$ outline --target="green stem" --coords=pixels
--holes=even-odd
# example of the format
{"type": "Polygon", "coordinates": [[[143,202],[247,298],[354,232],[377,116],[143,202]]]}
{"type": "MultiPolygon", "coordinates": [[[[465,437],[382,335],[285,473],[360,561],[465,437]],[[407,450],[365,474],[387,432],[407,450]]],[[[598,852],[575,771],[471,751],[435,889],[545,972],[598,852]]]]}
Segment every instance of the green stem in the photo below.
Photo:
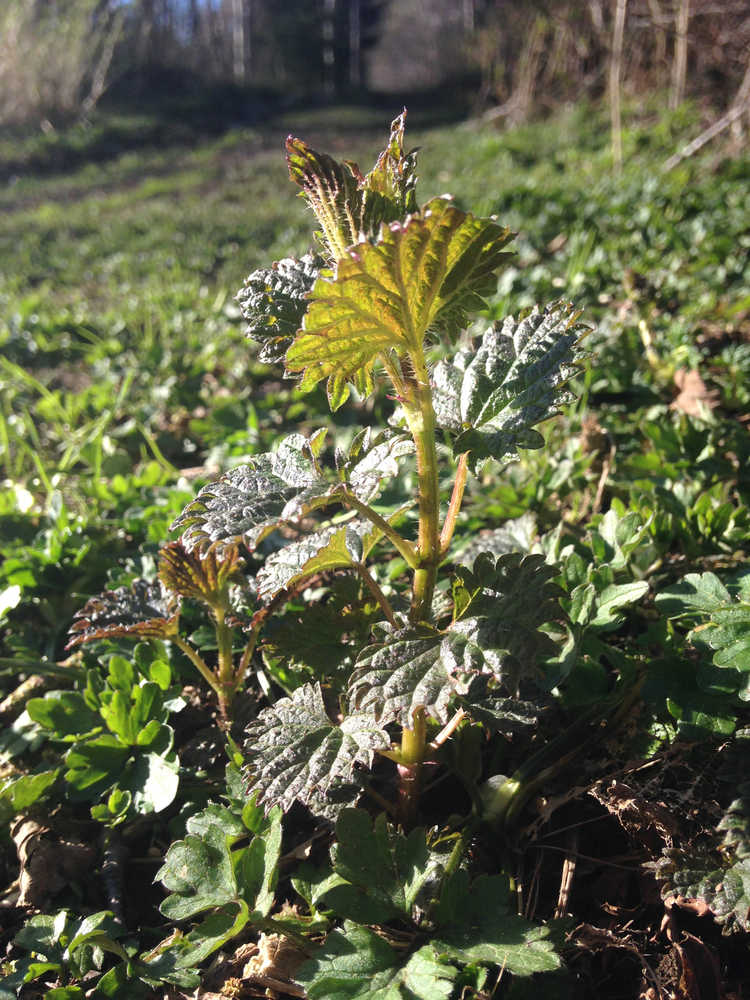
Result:
{"type": "Polygon", "coordinates": [[[436,440],[436,422],[428,373],[423,354],[416,352],[409,357],[414,367],[414,378],[411,397],[404,405],[408,423],[415,443],[419,494],[419,528],[417,550],[419,564],[414,573],[410,618],[413,623],[429,619],[440,557],[439,516],[439,491],[436,440]]]}
{"type": "Polygon", "coordinates": [[[219,698],[221,698],[222,692],[216,676],[200,655],[188,642],[178,635],[170,636],[171,641],[180,648],[191,661],[196,668],[219,698]]]}
{"type": "Polygon", "coordinates": [[[427,727],[425,709],[420,706],[413,711],[413,728],[403,728],[401,742],[400,762],[397,766],[399,777],[399,788],[398,792],[399,816],[404,827],[409,828],[414,822],[420,789],[422,765],[425,756],[427,727]]]}
{"type": "Polygon", "coordinates": [[[371,575],[363,563],[357,563],[356,568],[363,581],[381,608],[388,622],[396,629],[397,623],[393,609],[390,603],[380,587],[371,575]]]}
{"type": "Polygon", "coordinates": [[[338,492],[345,503],[360,513],[381,530],[383,534],[394,546],[410,568],[415,569],[419,563],[418,555],[412,543],[405,539],[379,514],[367,504],[362,501],[347,487],[342,486],[338,492]]]}
{"type": "Polygon", "coordinates": [[[452,495],[441,533],[440,538],[440,546],[441,556],[445,555],[450,545],[455,530],[456,520],[461,508],[467,478],[468,462],[468,451],[460,455],[452,495]]]}
{"type": "Polygon", "coordinates": [[[218,664],[219,704],[221,713],[224,718],[228,717],[231,704],[240,679],[235,674],[232,649],[233,641],[233,630],[225,623],[225,613],[223,609],[214,608],[216,634],[218,651],[218,664]]]}

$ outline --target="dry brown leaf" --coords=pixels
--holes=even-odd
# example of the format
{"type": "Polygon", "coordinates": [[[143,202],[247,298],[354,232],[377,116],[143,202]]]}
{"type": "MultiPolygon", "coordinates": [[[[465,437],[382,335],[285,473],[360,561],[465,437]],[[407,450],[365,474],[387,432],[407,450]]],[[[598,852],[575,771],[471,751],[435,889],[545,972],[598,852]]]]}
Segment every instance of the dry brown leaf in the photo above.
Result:
{"type": "Polygon", "coordinates": [[[11,828],[11,834],[20,864],[18,906],[32,906],[41,908],[67,884],[74,882],[91,871],[96,859],[96,852],[91,846],[63,840],[51,833],[50,829],[31,819],[19,817],[11,828]]]}
{"type": "Polygon", "coordinates": [[[718,402],[718,394],[714,391],[708,389],[697,370],[678,369],[674,375],[674,380],[679,392],[671,404],[671,408],[680,410],[691,416],[701,416],[707,411],[713,410],[718,402]]]}

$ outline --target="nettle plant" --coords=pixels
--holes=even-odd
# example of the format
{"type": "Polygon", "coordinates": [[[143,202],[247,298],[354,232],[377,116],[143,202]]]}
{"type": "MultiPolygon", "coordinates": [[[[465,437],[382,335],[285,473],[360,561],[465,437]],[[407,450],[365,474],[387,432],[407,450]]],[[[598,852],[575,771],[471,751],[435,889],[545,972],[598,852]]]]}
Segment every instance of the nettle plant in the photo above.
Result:
{"type": "MultiPolygon", "coordinates": [[[[246,729],[241,759],[250,799],[275,816],[301,802],[319,821],[336,823],[330,867],[293,881],[311,915],[297,925],[328,929],[344,918],[299,975],[310,997],[367,996],[447,997],[497,964],[518,975],[556,968],[559,961],[545,931],[513,913],[507,875],[481,875],[472,881],[465,855],[476,823],[488,817],[498,824],[528,794],[520,778],[495,778],[481,787],[481,745],[533,725],[550,684],[543,663],[558,653],[563,619],[555,570],[540,553],[495,555],[477,549],[471,566],[451,561],[452,544],[468,477],[517,459],[518,449],[543,447],[537,427],[570,399],[566,386],[582,360],[579,312],[563,301],[463,333],[495,286],[513,234],[497,222],[459,210],[447,196],[416,204],[416,153],[404,151],[405,113],[393,122],[389,141],[370,173],[315,151],[297,138],[286,141],[289,170],[320,225],[317,251],[252,273],[237,298],[263,362],[279,363],[309,391],[324,381],[333,413],[353,396],[361,404],[384,380],[394,404],[389,426],[351,433],[329,462],[326,430],[291,435],[201,490],[174,523],[182,536],[162,549],[159,582],[101,596],[88,604],[76,623],[73,642],[126,635],[170,640],[184,652],[216,693],[221,716],[230,724],[235,696],[255,678],[268,703],[246,729]],[[418,826],[425,787],[440,766],[460,777],[473,804],[469,819],[431,835],[418,826]],[[212,616],[216,654],[202,652],[181,634],[180,602],[200,601],[212,616]]],[[[171,848],[161,878],[188,902],[176,908],[182,916],[213,909],[234,933],[243,877],[226,846],[244,831],[237,819],[223,831],[220,822],[209,839],[226,877],[226,893],[204,891],[178,874],[179,859],[200,849],[195,834],[171,848]]],[[[197,858],[190,879],[211,867],[197,858]]],[[[258,920],[268,928],[268,899],[258,920]]]]}

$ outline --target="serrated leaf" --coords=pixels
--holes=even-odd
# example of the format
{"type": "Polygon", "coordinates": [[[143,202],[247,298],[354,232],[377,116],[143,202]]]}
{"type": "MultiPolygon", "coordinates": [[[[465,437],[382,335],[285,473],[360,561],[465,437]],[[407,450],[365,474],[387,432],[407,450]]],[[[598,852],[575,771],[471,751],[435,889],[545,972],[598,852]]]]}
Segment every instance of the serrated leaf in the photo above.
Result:
{"type": "Polygon", "coordinates": [[[247,321],[246,335],[260,344],[259,360],[267,364],[276,364],[282,361],[285,353],[299,328],[308,305],[308,295],[316,281],[323,263],[321,258],[313,254],[306,254],[300,259],[286,258],[274,263],[271,268],[262,268],[250,273],[236,297],[243,317],[247,321]]]}
{"type": "Polygon", "coordinates": [[[338,877],[327,891],[316,894],[316,905],[322,903],[323,908],[334,910],[339,916],[366,924],[381,924],[398,917],[411,921],[413,907],[424,885],[442,870],[438,860],[428,849],[424,829],[415,829],[405,836],[389,828],[384,815],[380,815],[375,821],[362,809],[344,809],[336,822],[336,842],[330,851],[334,871],[338,877]]]}
{"type": "Polygon", "coordinates": [[[428,944],[406,958],[386,941],[369,929],[347,921],[342,930],[330,933],[314,958],[303,965],[297,974],[297,980],[305,987],[308,1000],[417,1000],[448,1000],[458,970],[438,962],[428,944]]]}
{"type": "Polygon", "coordinates": [[[69,631],[70,639],[66,648],[70,649],[90,641],[123,637],[152,638],[168,638],[177,634],[179,618],[179,598],[165,590],[160,581],[150,583],[144,580],[136,580],[131,586],[109,591],[91,599],[74,615],[75,620],[69,631]]]}
{"type": "Polygon", "coordinates": [[[717,576],[709,571],[701,574],[693,573],[688,574],[677,584],[662,591],[656,597],[656,604],[665,615],[673,618],[685,615],[708,614],[721,607],[731,603],[731,596],[717,576]]]}
{"type": "Polygon", "coordinates": [[[291,179],[301,187],[307,200],[314,212],[322,231],[319,236],[333,262],[337,260],[345,253],[348,247],[358,242],[363,231],[363,200],[359,187],[361,173],[354,163],[340,163],[327,154],[316,151],[301,139],[289,136],[286,141],[286,157],[291,179]]]}
{"type": "Polygon", "coordinates": [[[240,571],[241,561],[238,548],[232,545],[195,547],[189,552],[181,542],[169,542],[159,551],[159,578],[167,589],[183,598],[191,598],[213,607],[225,605],[229,587],[240,571]]]}
{"type": "Polygon", "coordinates": [[[742,797],[733,800],[717,826],[717,830],[724,833],[722,844],[724,848],[732,850],[738,859],[750,859],[750,783],[744,783],[739,790],[744,793],[742,797]]]}
{"type": "Polygon", "coordinates": [[[434,199],[419,213],[383,228],[376,244],[363,244],[338,261],[335,278],[320,277],[313,288],[303,326],[285,357],[289,372],[303,372],[302,386],[308,388],[327,378],[329,398],[334,410],[346,399],[348,381],[366,396],[372,389],[372,367],[379,356],[395,351],[400,354],[421,353],[426,332],[449,322],[456,330],[465,319],[468,311],[483,306],[482,296],[494,289],[494,273],[503,260],[502,248],[509,242],[512,233],[494,223],[462,212],[444,199],[434,199]]]}
{"type": "Polygon", "coordinates": [[[350,704],[362,712],[371,714],[382,726],[394,721],[403,726],[411,726],[413,713],[418,708],[424,708],[426,714],[443,722],[447,721],[447,709],[455,690],[455,681],[446,667],[441,656],[442,635],[436,632],[409,632],[395,634],[384,643],[367,647],[358,658],[349,682],[348,697],[350,704]]]}
{"type": "Polygon", "coordinates": [[[440,426],[456,435],[453,445],[454,455],[470,452],[469,464],[475,470],[490,458],[504,464],[518,457],[518,448],[539,448],[544,443],[541,435],[533,429],[535,425],[557,414],[561,405],[571,399],[564,387],[577,370],[582,354],[577,344],[588,328],[577,321],[581,313],[568,303],[554,303],[541,312],[537,309],[519,323],[512,317],[486,331],[478,349],[469,360],[463,355],[452,362],[439,362],[433,374],[436,398],[436,415],[440,426]]]}
{"type": "Polygon", "coordinates": [[[406,153],[404,149],[404,135],[406,119],[406,109],[391,123],[389,142],[378,158],[373,168],[364,179],[364,217],[366,232],[374,236],[382,222],[404,219],[406,215],[417,211],[416,196],[416,150],[406,153]]]}
{"type": "Polygon", "coordinates": [[[350,546],[354,536],[358,541],[362,561],[369,553],[382,535],[380,530],[367,521],[354,520],[342,525],[333,525],[291,543],[269,556],[256,576],[259,596],[264,600],[268,600],[285,588],[293,586],[301,580],[317,573],[349,568],[354,564],[350,546]]]}
{"type": "Polygon", "coordinates": [[[529,701],[525,701],[518,698],[487,697],[483,699],[469,698],[460,702],[465,711],[476,721],[481,723],[490,734],[499,733],[510,735],[527,729],[537,723],[540,710],[539,706],[529,701]]]}
{"type": "Polygon", "coordinates": [[[450,669],[477,669],[493,673],[498,680],[504,680],[513,694],[521,674],[530,675],[543,659],[555,652],[557,647],[539,626],[561,616],[559,598],[563,592],[552,580],[557,571],[548,565],[541,553],[522,556],[519,552],[502,555],[496,559],[484,553],[478,556],[471,570],[461,566],[456,570],[453,591],[455,621],[449,630],[450,642],[445,651],[445,662],[450,669]]]}
{"type": "Polygon", "coordinates": [[[714,651],[713,662],[717,667],[734,669],[742,673],[750,672],[750,604],[737,603],[724,607],[718,608],[712,612],[711,619],[704,627],[698,627],[691,632],[689,637],[694,643],[706,644],[714,651]]]}
{"type": "Polygon", "coordinates": [[[340,463],[339,474],[358,498],[364,502],[370,502],[377,496],[384,479],[398,476],[400,472],[400,459],[414,453],[414,443],[411,436],[389,430],[374,434],[370,428],[366,428],[355,437],[347,455],[340,463]]]}
{"type": "Polygon", "coordinates": [[[308,440],[299,434],[292,434],[281,441],[276,451],[254,457],[250,463],[231,470],[216,482],[205,486],[174,522],[170,530],[181,530],[183,546],[189,551],[208,543],[235,543],[241,541],[252,551],[265,537],[280,526],[298,520],[317,505],[328,502],[326,495],[328,485],[319,472],[311,454],[308,440]]]}
{"type": "Polygon", "coordinates": [[[317,152],[301,140],[290,136],[286,142],[287,160],[291,179],[300,186],[322,229],[317,235],[326,248],[331,261],[339,260],[350,246],[376,236],[382,223],[403,219],[407,214],[416,210],[416,152],[405,153],[403,144],[406,110],[392,122],[389,141],[370,173],[364,176],[356,163],[347,161],[340,163],[326,154],[317,152]]]}
{"type": "Polygon", "coordinates": [[[469,963],[498,965],[519,976],[526,976],[538,972],[551,971],[560,967],[561,963],[548,936],[547,930],[518,916],[510,909],[507,879],[500,876],[480,876],[471,883],[467,872],[459,869],[444,886],[435,916],[439,928],[431,942],[435,951],[448,959],[469,963]]]}
{"type": "Polygon", "coordinates": [[[355,768],[360,763],[370,768],[376,750],[390,747],[390,740],[384,729],[365,713],[347,715],[340,725],[333,724],[326,713],[319,684],[308,684],[295,690],[292,697],[282,699],[263,711],[246,729],[245,755],[248,761],[247,772],[252,787],[258,790],[267,807],[277,804],[286,812],[297,799],[318,815],[334,817],[346,803],[334,798],[337,791],[352,801],[353,795],[346,790],[353,780],[355,768]]]}
{"type": "Polygon", "coordinates": [[[662,889],[662,897],[675,895],[704,902],[718,923],[724,925],[728,933],[738,927],[744,931],[750,930],[750,858],[744,857],[731,864],[722,866],[714,852],[698,849],[688,852],[672,848],[665,850],[663,856],[654,866],[656,878],[666,883],[662,889]]]}

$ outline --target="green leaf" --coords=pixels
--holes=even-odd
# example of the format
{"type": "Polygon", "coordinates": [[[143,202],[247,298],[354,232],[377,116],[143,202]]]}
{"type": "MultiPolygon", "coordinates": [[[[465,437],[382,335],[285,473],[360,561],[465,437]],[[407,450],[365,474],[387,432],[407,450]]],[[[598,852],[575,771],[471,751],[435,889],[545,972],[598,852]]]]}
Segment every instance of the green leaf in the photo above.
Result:
{"type": "Polygon", "coordinates": [[[41,914],[31,917],[15,936],[14,942],[27,951],[36,953],[46,959],[52,960],[62,957],[62,949],[59,945],[59,941],[68,924],[68,915],[64,909],[54,914],[41,914]]]}
{"type": "Polygon", "coordinates": [[[216,482],[205,486],[174,522],[170,530],[182,530],[182,543],[189,552],[210,542],[235,543],[242,540],[251,551],[268,535],[282,525],[296,521],[318,505],[329,502],[326,492],[328,485],[317,469],[308,439],[297,433],[283,439],[275,452],[255,456],[250,463],[231,470],[216,482]]]}
{"type": "Polygon", "coordinates": [[[510,232],[492,222],[461,212],[445,199],[434,199],[418,214],[384,228],[375,244],[362,244],[337,263],[335,278],[320,277],[314,286],[302,329],[285,356],[289,372],[304,372],[301,385],[307,389],[328,378],[328,395],[334,411],[348,396],[347,383],[352,383],[363,396],[372,391],[372,367],[379,355],[421,353],[427,331],[447,324],[456,330],[466,318],[468,311],[483,306],[482,296],[494,289],[494,274],[503,259],[502,249],[512,237],[510,232]]]}
{"type": "Polygon", "coordinates": [[[443,651],[447,669],[455,671],[472,668],[493,673],[514,694],[520,677],[533,675],[543,659],[555,653],[557,647],[541,628],[544,623],[561,617],[559,598],[564,592],[551,581],[558,571],[546,563],[541,553],[523,556],[519,553],[509,553],[496,558],[484,553],[478,556],[471,570],[464,567],[457,567],[452,590],[455,620],[449,630],[449,641],[443,651]]]}
{"type": "Polygon", "coordinates": [[[750,928],[750,857],[744,856],[728,864],[712,851],[696,848],[690,851],[671,848],[665,850],[662,858],[654,864],[654,868],[657,879],[665,883],[662,889],[662,897],[679,896],[700,901],[706,904],[717,923],[724,925],[729,932],[738,929],[747,932],[750,928]]]}
{"type": "Polygon", "coordinates": [[[131,661],[120,655],[114,655],[109,658],[108,665],[108,682],[113,689],[119,690],[129,694],[136,682],[136,671],[134,666],[131,661]]]}
{"type": "Polygon", "coordinates": [[[54,733],[59,738],[70,736],[87,734],[101,727],[101,717],[89,708],[81,694],[77,692],[57,692],[47,692],[44,698],[34,698],[29,700],[26,707],[29,717],[35,722],[54,733]]]}
{"type": "Polygon", "coordinates": [[[363,229],[363,202],[358,182],[361,174],[354,163],[340,163],[327,154],[314,150],[302,140],[289,136],[286,141],[286,157],[291,179],[301,187],[322,229],[318,235],[332,261],[338,260],[345,252],[347,247],[358,242],[363,229]]]}
{"type": "Polygon", "coordinates": [[[389,429],[375,434],[369,426],[355,436],[346,457],[336,455],[340,477],[360,500],[369,503],[378,495],[384,479],[398,476],[401,470],[400,459],[413,453],[415,449],[413,440],[410,436],[389,429]]]}
{"type": "Polygon", "coordinates": [[[389,735],[368,714],[360,713],[346,716],[339,726],[332,723],[325,711],[320,685],[308,684],[295,690],[291,698],[283,698],[262,712],[247,728],[244,748],[251,787],[256,788],[268,807],[277,804],[286,812],[296,799],[307,805],[317,815],[332,817],[347,803],[334,798],[337,793],[350,802],[355,796],[350,789],[358,763],[370,768],[376,750],[390,747],[389,735]]]}
{"type": "Polygon", "coordinates": [[[237,883],[243,898],[251,908],[254,916],[266,917],[270,911],[274,901],[282,839],[282,813],[280,809],[272,809],[266,818],[260,821],[261,825],[248,848],[244,850],[237,863],[236,870],[237,883]]]}
{"type": "Polygon", "coordinates": [[[652,518],[644,521],[636,510],[624,512],[617,508],[617,501],[598,521],[591,535],[592,549],[597,562],[607,564],[611,570],[619,570],[626,567],[632,553],[636,551],[648,534],[652,518]]]}
{"type": "Polygon", "coordinates": [[[353,534],[360,543],[363,562],[383,533],[367,521],[358,520],[328,527],[290,543],[268,557],[256,576],[259,596],[266,601],[281,591],[316,573],[323,573],[336,569],[347,569],[354,565],[349,545],[353,534]]]}
{"type": "Polygon", "coordinates": [[[597,594],[594,606],[595,614],[588,624],[592,626],[601,626],[615,624],[622,620],[621,609],[640,600],[649,591],[649,585],[647,581],[632,581],[624,584],[613,584],[604,588],[601,592],[597,594]]]}
{"type": "Polygon", "coordinates": [[[239,900],[228,904],[207,917],[187,934],[181,943],[181,954],[176,958],[175,969],[188,969],[194,967],[241,932],[251,918],[245,901],[239,900]]]}
{"type": "Polygon", "coordinates": [[[65,780],[83,797],[90,799],[98,796],[101,792],[115,784],[124,771],[130,753],[129,749],[115,735],[106,734],[85,742],[76,743],[66,754],[65,761],[68,769],[65,773],[65,780]]]}
{"type": "Polygon", "coordinates": [[[750,603],[736,603],[725,607],[716,608],[712,613],[710,622],[693,630],[688,637],[695,643],[707,644],[714,652],[713,663],[720,668],[734,669],[742,673],[750,672],[750,603]]]}
{"type": "Polygon", "coordinates": [[[22,586],[14,584],[0,590],[0,622],[6,616],[8,612],[18,606],[21,600],[22,592],[22,586]]]}
{"type": "Polygon", "coordinates": [[[577,371],[581,356],[579,341],[588,328],[577,321],[581,313],[568,303],[555,303],[541,312],[536,309],[518,324],[512,317],[486,331],[477,352],[460,354],[453,362],[439,362],[434,372],[436,416],[440,426],[454,434],[453,455],[470,452],[469,463],[474,470],[490,459],[506,464],[518,457],[518,448],[540,448],[544,440],[533,426],[559,413],[560,406],[571,398],[564,386],[577,371]]]}
{"type": "Polygon", "coordinates": [[[677,584],[660,592],[656,597],[656,604],[663,613],[671,618],[709,614],[713,611],[731,603],[731,596],[717,576],[709,571],[701,574],[693,573],[688,574],[677,584]]]}
{"type": "Polygon", "coordinates": [[[413,954],[407,957],[369,929],[347,921],[342,930],[331,932],[312,960],[304,964],[297,974],[297,980],[305,987],[308,1000],[429,1000],[448,1000],[458,970],[437,961],[429,945],[424,946],[413,954]]]}
{"type": "Polygon", "coordinates": [[[389,143],[379,156],[372,170],[364,179],[364,212],[366,232],[374,237],[382,223],[401,219],[417,210],[416,195],[416,151],[405,153],[404,148],[406,109],[391,123],[389,143]]]}
{"type": "Polygon", "coordinates": [[[412,909],[420,892],[428,880],[434,879],[441,869],[439,862],[428,849],[424,829],[414,829],[406,837],[388,827],[384,814],[380,814],[374,823],[367,812],[356,809],[344,809],[336,822],[336,841],[331,850],[332,867],[338,878],[327,891],[316,894],[316,903],[327,909],[331,909],[340,916],[365,924],[381,924],[398,917],[412,920],[412,909]]]}
{"type": "Polygon", "coordinates": [[[308,303],[308,296],[318,276],[323,263],[322,258],[312,254],[305,254],[301,259],[286,258],[273,264],[271,268],[261,268],[250,274],[236,297],[243,317],[247,321],[246,335],[261,344],[259,359],[266,364],[276,364],[282,361],[285,354],[302,322],[308,303]]]}
{"type": "Polygon", "coordinates": [[[389,143],[380,155],[372,171],[364,178],[356,162],[339,163],[327,154],[317,152],[301,140],[289,137],[286,144],[288,165],[291,179],[300,185],[323,230],[317,234],[333,262],[340,259],[349,246],[376,237],[382,223],[403,219],[406,214],[416,210],[416,152],[405,153],[403,143],[406,115],[405,111],[392,122],[389,143]]]}
{"type": "Polygon", "coordinates": [[[15,814],[24,813],[31,806],[43,798],[45,794],[54,784],[59,774],[59,769],[55,769],[22,776],[7,780],[0,785],[0,801],[5,801],[15,814]]]}
{"type": "Polygon", "coordinates": [[[366,647],[357,659],[349,684],[347,695],[351,705],[359,711],[374,716],[382,726],[394,721],[403,726],[411,726],[414,709],[422,706],[428,715],[442,722],[447,721],[448,706],[455,691],[455,681],[441,657],[442,634],[433,631],[421,630],[392,633],[383,643],[366,647]]]}
{"type": "Polygon", "coordinates": [[[180,766],[177,755],[173,753],[163,754],[139,752],[128,763],[126,770],[118,780],[119,789],[132,796],[132,807],[141,815],[160,812],[168,807],[174,800],[178,791],[180,766]]]}
{"type": "Polygon", "coordinates": [[[459,869],[444,886],[435,916],[438,929],[431,943],[433,948],[444,957],[461,962],[498,965],[519,976],[558,969],[561,963],[548,936],[547,930],[520,917],[510,909],[508,881],[500,876],[480,876],[470,884],[468,873],[459,869]]]}
{"type": "Polygon", "coordinates": [[[179,617],[179,599],[165,591],[160,582],[150,583],[144,580],[136,580],[129,588],[125,587],[106,592],[89,600],[75,616],[75,620],[69,631],[71,637],[67,649],[98,639],[109,639],[121,637],[156,638],[168,638],[177,634],[179,617]]]}
{"type": "MultiPolygon", "coordinates": [[[[171,845],[167,853],[164,864],[156,876],[172,894],[163,901],[160,908],[163,915],[171,920],[181,920],[207,910],[224,906],[238,899],[238,891],[230,853],[231,846],[238,838],[213,822],[200,828],[200,833],[189,832],[185,838],[171,845]]],[[[189,821],[188,830],[192,827],[189,821]]]]}
{"type": "Polygon", "coordinates": [[[352,568],[354,561],[350,546],[358,542],[362,563],[382,535],[380,530],[367,521],[351,520],[341,525],[333,525],[290,543],[268,557],[256,577],[260,599],[268,600],[285,588],[293,586],[303,579],[318,573],[339,569],[352,568]]]}

